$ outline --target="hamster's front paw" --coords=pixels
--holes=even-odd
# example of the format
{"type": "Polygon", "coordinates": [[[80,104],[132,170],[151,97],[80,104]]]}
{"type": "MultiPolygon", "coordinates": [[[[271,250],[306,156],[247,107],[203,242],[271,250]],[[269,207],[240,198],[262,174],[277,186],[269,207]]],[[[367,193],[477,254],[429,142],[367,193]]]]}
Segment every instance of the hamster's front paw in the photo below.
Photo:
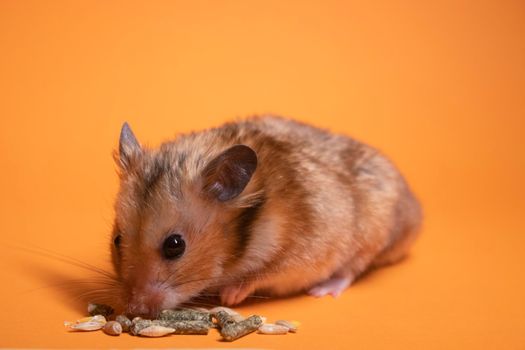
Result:
{"type": "Polygon", "coordinates": [[[309,289],[307,293],[312,296],[316,297],[320,297],[324,296],[328,294],[332,295],[333,297],[337,297],[351,284],[353,279],[349,277],[344,277],[334,276],[321,282],[309,289]]]}
{"type": "Polygon", "coordinates": [[[221,303],[226,306],[232,306],[240,303],[245,300],[248,296],[254,292],[253,285],[249,283],[242,283],[238,284],[226,286],[221,289],[220,292],[221,303]]]}

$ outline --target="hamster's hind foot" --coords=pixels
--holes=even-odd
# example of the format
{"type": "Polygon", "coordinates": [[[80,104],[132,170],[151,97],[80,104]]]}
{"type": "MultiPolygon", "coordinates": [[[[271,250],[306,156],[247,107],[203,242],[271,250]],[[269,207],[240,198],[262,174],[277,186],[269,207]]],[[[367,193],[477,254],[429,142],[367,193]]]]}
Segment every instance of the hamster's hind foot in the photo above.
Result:
{"type": "Polygon", "coordinates": [[[347,276],[343,277],[339,276],[332,276],[332,277],[317,284],[307,291],[308,294],[315,297],[322,297],[328,294],[334,296],[332,297],[337,297],[352,283],[353,279],[347,276]]]}

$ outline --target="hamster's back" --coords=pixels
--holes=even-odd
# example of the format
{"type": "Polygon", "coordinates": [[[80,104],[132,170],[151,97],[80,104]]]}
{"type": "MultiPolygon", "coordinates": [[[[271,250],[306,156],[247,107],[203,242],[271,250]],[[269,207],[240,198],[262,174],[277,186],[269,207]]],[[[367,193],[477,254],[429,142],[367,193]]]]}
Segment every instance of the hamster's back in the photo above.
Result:
{"type": "MultiPolygon", "coordinates": [[[[304,288],[320,280],[326,280],[335,274],[351,276],[352,280],[373,265],[380,265],[398,260],[403,256],[416,234],[421,218],[419,205],[402,176],[390,160],[373,148],[351,138],[291,120],[270,116],[247,119],[240,122],[227,124],[217,130],[235,143],[243,143],[253,148],[259,156],[258,168],[252,181],[255,185],[251,190],[264,190],[267,196],[266,208],[253,225],[250,237],[256,237],[258,229],[268,242],[275,242],[280,248],[260,254],[264,240],[251,239],[252,247],[247,247],[246,259],[263,256],[274,265],[274,277],[266,281],[259,280],[257,289],[269,291],[274,294],[286,294],[298,288],[304,288]],[[306,268],[312,273],[301,273],[297,278],[289,277],[306,268]],[[268,237],[269,226],[275,231],[268,237]],[[248,253],[259,249],[257,255],[248,253]],[[272,226],[268,222],[280,223],[272,226]]],[[[252,264],[258,268],[262,265],[252,264]]]]}

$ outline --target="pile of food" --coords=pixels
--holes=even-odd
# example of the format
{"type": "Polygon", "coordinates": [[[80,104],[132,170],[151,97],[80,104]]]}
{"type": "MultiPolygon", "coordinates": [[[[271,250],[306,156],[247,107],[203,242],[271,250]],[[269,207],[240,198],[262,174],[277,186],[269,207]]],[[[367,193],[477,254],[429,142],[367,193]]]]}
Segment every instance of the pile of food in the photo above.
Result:
{"type": "Polygon", "coordinates": [[[101,330],[109,335],[117,336],[126,331],[135,336],[152,337],[160,337],[173,334],[196,335],[206,335],[211,328],[217,328],[224,340],[232,341],[256,331],[260,334],[284,334],[297,332],[299,323],[294,321],[279,320],[272,324],[266,322],[266,318],[258,315],[252,315],[246,318],[232,309],[224,307],[217,307],[209,310],[201,308],[183,308],[172,310],[163,310],[157,319],[153,320],[136,317],[131,320],[124,315],[117,315],[113,317],[114,311],[110,306],[99,304],[89,304],[88,309],[90,316],[80,319],[75,322],[65,322],[66,328],[71,331],[94,331],[101,330]]]}

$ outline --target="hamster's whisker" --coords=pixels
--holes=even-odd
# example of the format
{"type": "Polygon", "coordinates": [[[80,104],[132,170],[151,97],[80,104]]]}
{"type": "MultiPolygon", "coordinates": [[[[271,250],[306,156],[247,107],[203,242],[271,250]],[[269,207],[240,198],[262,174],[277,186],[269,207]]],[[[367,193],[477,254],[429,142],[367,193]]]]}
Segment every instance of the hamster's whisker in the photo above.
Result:
{"type": "MultiPolygon", "coordinates": [[[[181,278],[181,276],[176,273],[170,275],[169,274],[160,285],[161,287],[164,286],[164,290],[165,290],[170,287],[172,287],[172,284],[175,284],[180,285],[180,284],[177,280],[177,278],[181,278]]],[[[195,273],[206,272],[207,270],[205,266],[198,269],[200,270],[195,271],[195,273]]],[[[187,262],[178,267],[179,269],[183,269],[185,265],[186,265],[190,262],[187,262]]]]}
{"type": "MultiPolygon", "coordinates": [[[[245,282],[249,280],[268,276],[277,273],[275,272],[266,272],[264,273],[255,273],[244,275],[243,278],[239,278],[231,279],[228,283],[240,283],[245,282]]],[[[210,281],[220,281],[224,280],[224,276],[220,276],[218,277],[213,277],[193,279],[180,281],[175,280],[171,281],[178,286],[186,285],[186,284],[199,282],[210,281]]],[[[225,283],[221,283],[213,284],[213,283],[206,286],[207,288],[221,286],[225,283]]],[[[166,289],[170,287],[168,284],[165,288],[166,289]]],[[[181,276],[176,276],[179,277],[181,276]]]]}
{"type": "MultiPolygon", "coordinates": [[[[34,288],[27,290],[21,292],[21,294],[28,294],[32,293],[46,289],[61,288],[65,288],[73,290],[77,289],[78,285],[82,285],[97,284],[89,281],[68,281],[70,282],[65,282],[47,285],[34,288]]],[[[112,285],[108,284],[110,286],[114,286],[115,288],[119,287],[116,285],[112,285]]]]}
{"type": "Polygon", "coordinates": [[[73,257],[68,256],[64,254],[50,250],[45,248],[34,246],[31,248],[25,247],[21,247],[17,246],[16,249],[22,250],[30,253],[35,254],[51,259],[65,263],[91,271],[108,278],[112,280],[117,280],[116,276],[112,273],[105,270],[99,267],[90,264],[73,257]]]}
{"type": "Polygon", "coordinates": [[[247,299],[258,299],[263,300],[261,299],[267,300],[265,299],[269,299],[273,298],[269,296],[255,295],[250,295],[245,298],[247,299]]]}
{"type": "MultiPolygon", "coordinates": [[[[200,292],[199,297],[220,297],[220,294],[216,293],[201,293],[200,292]]],[[[270,296],[256,295],[251,295],[246,297],[248,300],[248,298],[257,299],[271,299],[271,297],[270,296]]]]}
{"type": "Polygon", "coordinates": [[[40,252],[36,251],[39,249],[43,252],[47,253],[49,257],[59,257],[68,261],[65,262],[73,262],[81,265],[93,271],[97,271],[109,278],[115,278],[114,274],[103,269],[99,267],[86,262],[74,257],[68,256],[68,255],[45,248],[36,246],[33,246],[34,252],[38,254],[40,252]]]}
{"type": "Polygon", "coordinates": [[[216,303],[208,303],[197,301],[189,301],[184,303],[183,302],[182,306],[192,306],[209,307],[214,307],[219,305],[216,303]]]}
{"type": "Polygon", "coordinates": [[[95,299],[100,301],[103,300],[111,301],[115,300],[115,296],[118,295],[115,289],[111,289],[104,288],[88,291],[83,292],[78,294],[74,299],[76,300],[91,299],[95,299]]]}
{"type": "MultiPolygon", "coordinates": [[[[163,286],[171,286],[170,283],[172,280],[173,279],[178,277],[176,273],[174,274],[167,275],[167,276],[160,284],[161,288],[163,286]]],[[[188,265],[189,263],[189,261],[185,261],[184,263],[179,266],[178,265],[178,269],[182,269],[188,265]]],[[[158,280],[158,275],[157,278],[158,280]]],[[[165,287],[164,289],[166,289],[165,287]]]]}
{"type": "MultiPolygon", "coordinates": [[[[220,281],[224,280],[224,276],[211,277],[194,279],[186,280],[176,280],[182,276],[175,274],[169,276],[165,279],[161,285],[164,285],[165,289],[169,288],[173,285],[181,286],[186,284],[199,282],[210,281],[220,281]]],[[[277,271],[270,271],[268,272],[256,272],[248,273],[242,276],[242,278],[235,277],[234,275],[228,275],[232,283],[239,283],[245,281],[249,279],[257,279],[277,274],[277,271]]],[[[220,286],[224,284],[223,282],[218,284],[212,284],[206,287],[211,287],[220,286]]],[[[195,272],[196,273],[203,272],[207,271],[206,267],[202,267],[201,269],[195,272]]],[[[183,268],[184,265],[182,265],[178,268],[183,268]]]]}

